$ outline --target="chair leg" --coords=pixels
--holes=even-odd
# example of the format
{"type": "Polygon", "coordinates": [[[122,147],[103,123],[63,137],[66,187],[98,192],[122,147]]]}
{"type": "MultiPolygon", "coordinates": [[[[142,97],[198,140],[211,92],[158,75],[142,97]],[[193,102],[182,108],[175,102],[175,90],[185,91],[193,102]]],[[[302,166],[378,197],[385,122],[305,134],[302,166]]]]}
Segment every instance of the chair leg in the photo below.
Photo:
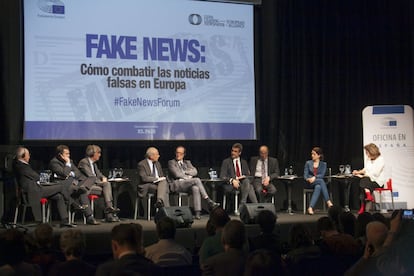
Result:
{"type": "Polygon", "coordinates": [[[46,217],[46,221],[48,224],[51,220],[51,204],[48,204],[47,209],[46,217]]]}
{"type": "Polygon", "coordinates": [[[234,208],[234,213],[237,214],[238,212],[238,193],[235,193],[235,201],[234,199],[235,203],[234,208]]]}
{"type": "Polygon", "coordinates": [[[303,193],[303,214],[306,214],[306,199],[307,195],[305,191],[303,193]]]}
{"type": "Polygon", "coordinates": [[[273,204],[275,204],[275,195],[272,195],[271,202],[273,204]]]}
{"type": "Polygon", "coordinates": [[[181,207],[182,205],[182,195],[180,192],[178,195],[178,206],[181,207]]]}
{"type": "Polygon", "coordinates": [[[223,197],[223,209],[226,210],[226,195],[224,192],[223,197]]]}
{"type": "Polygon", "coordinates": [[[18,214],[19,209],[19,205],[17,205],[15,211],[14,218],[14,222],[13,220],[15,226],[17,224],[18,214]]]}
{"type": "Polygon", "coordinates": [[[139,197],[137,196],[135,200],[135,204],[134,215],[134,220],[138,219],[137,218],[138,211],[139,197]]]}
{"type": "Polygon", "coordinates": [[[392,203],[393,212],[395,210],[394,201],[394,197],[393,199],[394,195],[393,197],[393,192],[394,191],[390,190],[392,203]]]}
{"type": "Polygon", "coordinates": [[[150,221],[151,219],[151,199],[152,195],[148,194],[147,197],[148,197],[147,202],[148,200],[147,205],[147,220],[150,221]]]}
{"type": "Polygon", "coordinates": [[[27,207],[25,204],[23,207],[22,218],[22,222],[20,223],[24,224],[26,213],[27,207]]]}

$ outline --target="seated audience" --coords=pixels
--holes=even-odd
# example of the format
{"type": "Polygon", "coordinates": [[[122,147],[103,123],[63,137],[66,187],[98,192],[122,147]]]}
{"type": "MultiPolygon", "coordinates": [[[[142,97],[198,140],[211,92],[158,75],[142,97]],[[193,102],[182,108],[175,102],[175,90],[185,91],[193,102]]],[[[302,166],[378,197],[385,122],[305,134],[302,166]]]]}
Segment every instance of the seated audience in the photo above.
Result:
{"type": "Polygon", "coordinates": [[[95,276],[105,275],[160,275],[162,271],[160,267],[156,265],[150,260],[143,256],[143,239],[142,226],[138,224],[129,223],[131,224],[121,224],[114,226],[111,232],[111,244],[114,260],[100,265],[98,266],[95,276]]]}
{"type": "Polygon", "coordinates": [[[276,224],[277,216],[272,212],[268,210],[263,210],[257,215],[256,222],[260,225],[261,232],[258,236],[249,238],[249,242],[250,252],[259,249],[266,249],[272,252],[277,255],[281,255],[282,245],[281,247],[280,232],[278,227],[277,230],[277,234],[274,233],[274,228],[275,230],[276,224]]]}
{"type": "Polygon", "coordinates": [[[0,275],[31,275],[38,276],[42,275],[41,268],[37,265],[28,263],[24,260],[27,257],[25,245],[25,238],[23,233],[16,229],[8,229],[0,234],[0,275]]]}
{"type": "Polygon", "coordinates": [[[37,225],[33,233],[33,240],[35,244],[35,248],[30,255],[30,262],[36,264],[40,266],[44,275],[48,275],[48,272],[51,266],[55,264],[58,260],[61,255],[53,246],[53,228],[49,225],[51,224],[43,223],[38,225],[37,225]]]}
{"type": "Polygon", "coordinates": [[[310,230],[306,224],[293,224],[289,231],[289,250],[285,257],[285,261],[288,269],[292,275],[298,275],[305,271],[307,267],[303,264],[319,259],[321,255],[321,252],[319,247],[315,245],[310,230]]]}
{"type": "Polygon", "coordinates": [[[174,220],[171,218],[166,216],[157,221],[156,227],[157,233],[159,240],[158,242],[145,248],[145,256],[156,264],[163,266],[167,266],[192,265],[192,254],[185,248],[181,245],[175,241],[176,228],[174,220]]]}
{"type": "Polygon", "coordinates": [[[204,264],[205,260],[214,255],[224,252],[224,248],[221,241],[222,237],[222,231],[225,225],[230,221],[230,217],[223,208],[217,207],[211,211],[209,221],[211,225],[214,229],[214,234],[206,238],[203,242],[201,247],[199,251],[199,256],[200,268],[204,264]]]}
{"type": "Polygon", "coordinates": [[[326,172],[327,167],[327,163],[323,161],[323,155],[321,147],[314,147],[311,152],[311,156],[312,160],[309,160],[305,163],[304,170],[305,187],[308,188],[314,189],[307,211],[309,215],[313,215],[314,211],[313,209],[317,202],[321,193],[326,203],[329,208],[333,206],[329,196],[328,190],[324,179],[326,172]]]}
{"type": "Polygon", "coordinates": [[[366,235],[367,241],[365,247],[364,253],[357,263],[352,266],[347,272],[346,275],[379,275],[380,273],[377,268],[376,262],[378,257],[382,253],[383,245],[388,234],[388,229],[386,225],[381,222],[374,221],[367,224],[366,231],[366,235]]]}
{"type": "Polygon", "coordinates": [[[259,156],[252,157],[250,161],[250,170],[253,178],[252,183],[257,195],[259,196],[259,202],[266,202],[270,200],[270,197],[276,195],[276,188],[272,182],[274,180],[280,175],[279,164],[277,159],[273,157],[269,157],[269,150],[267,146],[264,145],[259,148],[259,156]]]}
{"type": "Polygon", "coordinates": [[[363,252],[366,242],[366,227],[368,223],[374,220],[372,215],[368,212],[364,212],[364,213],[359,214],[356,219],[355,234],[355,236],[354,236],[358,243],[360,247],[360,252],[363,252]]]}
{"type": "Polygon", "coordinates": [[[50,270],[50,273],[47,275],[55,276],[65,276],[65,275],[69,276],[74,275],[81,276],[91,276],[95,274],[95,267],[82,260],[83,255],[85,250],[85,240],[84,236],[80,230],[71,229],[64,232],[60,235],[60,247],[65,257],[65,261],[60,263],[55,264],[50,270]]]}
{"type": "Polygon", "coordinates": [[[359,245],[352,235],[346,234],[338,232],[335,227],[332,221],[327,217],[320,217],[317,222],[317,230],[320,234],[321,240],[319,246],[321,250],[323,256],[329,256],[331,261],[331,266],[335,273],[342,273],[352,265],[360,256],[360,249],[359,245]]]}
{"type": "Polygon", "coordinates": [[[284,275],[284,271],[282,267],[280,256],[268,250],[264,249],[262,249],[251,252],[247,258],[245,267],[244,276],[267,276],[280,275],[284,275]]]}
{"type": "Polygon", "coordinates": [[[394,211],[393,217],[390,222],[390,230],[388,233],[383,245],[383,253],[379,256],[376,264],[378,269],[382,275],[414,275],[414,264],[412,254],[412,249],[414,246],[414,220],[410,219],[405,219],[401,220],[401,210],[399,211],[394,211]]]}
{"type": "Polygon", "coordinates": [[[340,214],[339,219],[339,223],[341,232],[347,234],[352,235],[350,236],[355,237],[356,219],[356,217],[350,212],[344,212],[340,214]]]}
{"type": "Polygon", "coordinates": [[[246,255],[244,252],[243,247],[246,241],[246,232],[244,224],[238,220],[230,220],[224,227],[222,234],[222,241],[224,249],[224,252],[215,255],[205,260],[205,261],[202,267],[203,275],[218,275],[216,276],[225,275],[242,275],[244,272],[245,263],[246,259],[246,255]]]}

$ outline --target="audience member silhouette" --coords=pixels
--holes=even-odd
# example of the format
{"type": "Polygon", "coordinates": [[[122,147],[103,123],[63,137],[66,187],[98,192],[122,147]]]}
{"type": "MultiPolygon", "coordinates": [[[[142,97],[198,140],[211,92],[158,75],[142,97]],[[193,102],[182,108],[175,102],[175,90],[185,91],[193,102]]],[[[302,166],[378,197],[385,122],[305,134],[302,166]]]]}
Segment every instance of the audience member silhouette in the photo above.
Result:
{"type": "Polygon", "coordinates": [[[201,247],[199,251],[199,257],[200,266],[201,268],[206,259],[219,253],[224,252],[224,248],[221,241],[222,237],[222,231],[225,225],[230,221],[230,217],[224,209],[220,207],[217,207],[210,212],[210,216],[209,220],[212,227],[214,227],[215,234],[206,238],[203,242],[201,247]]]}
{"type": "Polygon", "coordinates": [[[111,244],[114,260],[100,265],[98,267],[95,275],[99,276],[102,275],[160,275],[162,271],[159,266],[155,265],[153,262],[142,255],[143,248],[142,243],[143,239],[142,228],[140,224],[131,224],[119,224],[112,228],[111,235],[111,244]]]}
{"type": "Polygon", "coordinates": [[[176,228],[174,220],[171,218],[166,216],[157,221],[156,228],[159,241],[145,248],[145,256],[156,264],[163,266],[168,266],[191,265],[192,263],[192,255],[187,249],[177,242],[175,240],[176,228]]]}
{"type": "Polygon", "coordinates": [[[203,275],[215,275],[219,276],[221,275],[225,276],[232,275],[242,275],[244,271],[246,256],[245,252],[243,251],[243,247],[246,241],[246,232],[244,224],[238,220],[231,220],[224,226],[222,234],[222,241],[225,251],[206,259],[202,267],[203,275]]]}
{"type": "Polygon", "coordinates": [[[249,238],[250,252],[259,249],[266,249],[280,256],[281,254],[281,249],[280,230],[278,227],[275,234],[274,231],[276,226],[277,217],[274,213],[269,210],[263,210],[257,215],[256,222],[260,225],[261,233],[257,236],[249,238]]]}
{"type": "Polygon", "coordinates": [[[85,251],[85,238],[83,234],[80,230],[76,229],[70,229],[60,234],[60,247],[65,257],[65,261],[57,264],[52,267],[50,271],[49,275],[54,276],[67,276],[73,275],[82,276],[90,276],[95,274],[96,268],[92,265],[82,260],[82,257],[85,251]]]}

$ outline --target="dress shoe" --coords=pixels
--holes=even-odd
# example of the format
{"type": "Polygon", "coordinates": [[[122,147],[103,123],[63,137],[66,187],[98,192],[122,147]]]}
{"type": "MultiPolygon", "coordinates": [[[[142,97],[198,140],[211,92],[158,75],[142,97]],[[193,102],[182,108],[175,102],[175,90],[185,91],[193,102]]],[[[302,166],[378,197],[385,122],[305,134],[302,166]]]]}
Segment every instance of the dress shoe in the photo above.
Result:
{"type": "Polygon", "coordinates": [[[93,216],[88,216],[90,217],[87,217],[86,223],[89,225],[99,225],[100,223],[95,220],[93,216]]]}
{"type": "Polygon", "coordinates": [[[214,210],[212,209],[219,207],[220,205],[221,204],[214,201],[209,198],[207,199],[208,203],[208,206],[210,210],[214,210]]]}
{"type": "Polygon", "coordinates": [[[89,205],[80,205],[77,203],[73,202],[71,205],[71,210],[74,212],[84,212],[88,206],[89,205]]]}
{"type": "Polygon", "coordinates": [[[60,223],[60,228],[75,228],[78,226],[70,223],[64,222],[66,223],[60,223]]]}
{"type": "Polygon", "coordinates": [[[106,217],[105,221],[110,223],[113,222],[118,222],[120,221],[118,217],[114,216],[111,214],[107,214],[106,217]]]}
{"type": "Polygon", "coordinates": [[[159,209],[163,207],[164,207],[164,203],[163,203],[162,199],[158,199],[155,204],[155,208],[159,209]]]}
{"type": "Polygon", "coordinates": [[[113,213],[117,213],[121,211],[120,210],[119,208],[115,208],[111,206],[112,207],[106,207],[104,211],[105,214],[113,213]]]}
{"type": "Polygon", "coordinates": [[[310,207],[307,209],[307,213],[310,215],[314,215],[314,212],[312,207],[310,207]]]}
{"type": "Polygon", "coordinates": [[[200,211],[195,211],[195,216],[193,217],[197,220],[200,220],[201,219],[201,215],[200,211]]]}

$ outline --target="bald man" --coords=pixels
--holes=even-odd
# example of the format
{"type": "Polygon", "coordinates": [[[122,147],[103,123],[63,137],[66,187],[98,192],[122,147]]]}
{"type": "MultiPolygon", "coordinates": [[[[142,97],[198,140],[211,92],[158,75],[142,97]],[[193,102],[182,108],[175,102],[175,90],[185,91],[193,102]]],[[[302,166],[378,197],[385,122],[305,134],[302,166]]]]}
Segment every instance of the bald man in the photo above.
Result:
{"type": "Polygon", "coordinates": [[[141,181],[139,189],[140,189],[139,193],[141,197],[146,196],[149,191],[157,192],[157,199],[156,206],[157,208],[166,207],[170,207],[169,200],[169,186],[164,175],[161,164],[158,160],[160,156],[158,149],[154,147],[149,147],[146,152],[145,156],[146,158],[138,163],[138,172],[141,181]]]}
{"type": "Polygon", "coordinates": [[[389,230],[385,224],[378,221],[374,221],[367,224],[366,229],[366,237],[367,239],[363,256],[344,274],[347,275],[382,275],[378,269],[377,264],[377,259],[384,253],[383,249],[384,243],[389,233],[389,230]]]}
{"type": "Polygon", "coordinates": [[[279,164],[277,159],[269,156],[269,151],[267,146],[264,145],[259,148],[259,156],[252,157],[250,161],[250,169],[251,173],[254,177],[252,181],[252,184],[258,196],[260,202],[265,202],[269,200],[269,196],[276,194],[276,188],[272,182],[275,179],[280,175],[279,164]]]}

